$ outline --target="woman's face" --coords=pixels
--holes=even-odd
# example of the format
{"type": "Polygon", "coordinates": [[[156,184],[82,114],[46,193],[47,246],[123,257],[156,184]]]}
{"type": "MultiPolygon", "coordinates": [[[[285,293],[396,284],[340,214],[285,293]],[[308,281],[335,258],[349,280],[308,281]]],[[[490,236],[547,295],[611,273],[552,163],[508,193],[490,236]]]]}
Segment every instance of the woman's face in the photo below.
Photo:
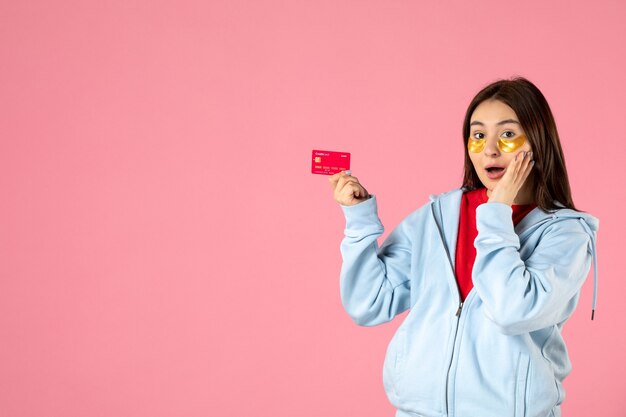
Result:
{"type": "MultiPolygon", "coordinates": [[[[510,162],[522,151],[531,151],[530,142],[525,138],[525,134],[513,109],[503,102],[496,100],[486,100],[478,105],[471,116],[470,125],[470,136],[467,140],[468,153],[479,178],[488,191],[488,196],[504,173],[510,162]]],[[[526,182],[530,183],[529,178],[526,182]]]]}

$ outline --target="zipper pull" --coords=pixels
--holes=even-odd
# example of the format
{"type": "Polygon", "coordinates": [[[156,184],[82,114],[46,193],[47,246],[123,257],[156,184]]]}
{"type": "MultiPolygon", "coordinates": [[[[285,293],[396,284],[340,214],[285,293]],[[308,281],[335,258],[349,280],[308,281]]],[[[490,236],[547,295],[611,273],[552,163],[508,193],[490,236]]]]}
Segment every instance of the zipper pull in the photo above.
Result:
{"type": "Polygon", "coordinates": [[[455,315],[457,317],[459,317],[463,306],[463,302],[460,302],[460,303],[455,315]]]}

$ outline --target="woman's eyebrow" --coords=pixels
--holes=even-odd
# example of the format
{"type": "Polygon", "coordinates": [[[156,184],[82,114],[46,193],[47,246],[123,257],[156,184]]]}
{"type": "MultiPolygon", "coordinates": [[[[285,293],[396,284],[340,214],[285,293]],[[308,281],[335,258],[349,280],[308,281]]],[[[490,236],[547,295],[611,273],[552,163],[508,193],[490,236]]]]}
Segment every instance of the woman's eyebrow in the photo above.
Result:
{"type": "Polygon", "coordinates": [[[497,125],[501,125],[510,123],[519,124],[517,125],[521,124],[516,120],[512,119],[506,119],[497,123],[497,125]]]}
{"type": "MultiPolygon", "coordinates": [[[[509,123],[520,124],[517,120],[511,119],[505,119],[495,124],[497,125],[501,125],[509,123]]],[[[478,121],[474,121],[470,123],[470,126],[477,125],[484,126],[484,124],[482,122],[478,121]]]]}

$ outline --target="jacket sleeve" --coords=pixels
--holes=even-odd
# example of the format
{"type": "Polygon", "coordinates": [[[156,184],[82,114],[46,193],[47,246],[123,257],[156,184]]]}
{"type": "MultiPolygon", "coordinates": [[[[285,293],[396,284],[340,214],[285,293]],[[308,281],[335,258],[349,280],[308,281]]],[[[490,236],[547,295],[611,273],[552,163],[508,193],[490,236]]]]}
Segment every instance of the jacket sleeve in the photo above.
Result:
{"type": "Polygon", "coordinates": [[[411,265],[411,244],[407,230],[407,222],[403,221],[387,238],[379,249],[377,240],[383,233],[384,229],[377,213],[376,196],[354,206],[341,206],[346,219],[345,235],[341,244],[342,264],[340,280],[341,297],[344,308],[358,325],[371,326],[389,321],[397,315],[409,308],[410,298],[409,274],[411,265]]]}
{"type": "Polygon", "coordinates": [[[526,333],[556,324],[567,318],[576,307],[578,293],[589,271],[591,263],[591,252],[589,248],[591,237],[575,219],[563,219],[546,228],[531,255],[524,262],[519,255],[520,241],[514,230],[511,207],[505,204],[492,202],[480,205],[477,209],[477,221],[478,235],[475,241],[477,254],[473,270],[473,283],[484,304],[487,317],[496,324],[504,334],[512,335],[526,333]]]}

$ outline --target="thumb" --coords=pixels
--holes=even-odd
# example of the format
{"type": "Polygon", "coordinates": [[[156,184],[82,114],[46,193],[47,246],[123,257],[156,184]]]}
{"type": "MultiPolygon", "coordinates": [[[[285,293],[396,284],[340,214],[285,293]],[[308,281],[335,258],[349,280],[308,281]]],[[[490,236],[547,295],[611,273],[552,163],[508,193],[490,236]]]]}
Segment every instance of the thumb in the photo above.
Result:
{"type": "Polygon", "coordinates": [[[340,178],[345,174],[349,175],[350,173],[350,171],[341,171],[343,172],[339,172],[333,175],[328,178],[329,182],[330,183],[332,188],[335,189],[340,178]]]}

